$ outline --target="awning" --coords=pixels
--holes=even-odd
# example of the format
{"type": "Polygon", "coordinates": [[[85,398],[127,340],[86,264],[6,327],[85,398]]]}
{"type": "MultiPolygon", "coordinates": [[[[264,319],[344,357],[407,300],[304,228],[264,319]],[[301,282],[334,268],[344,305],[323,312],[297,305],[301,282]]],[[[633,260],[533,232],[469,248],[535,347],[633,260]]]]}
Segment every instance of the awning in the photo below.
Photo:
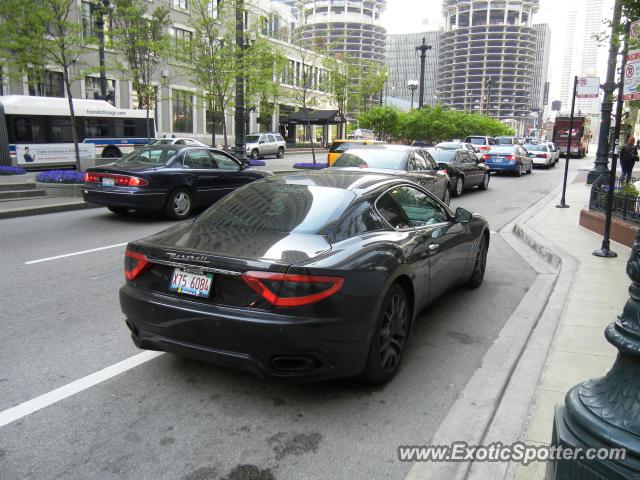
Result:
{"type": "Polygon", "coordinates": [[[345,117],[337,110],[310,110],[306,113],[303,111],[296,112],[280,118],[280,124],[304,124],[319,125],[340,124],[346,122],[345,117]]]}

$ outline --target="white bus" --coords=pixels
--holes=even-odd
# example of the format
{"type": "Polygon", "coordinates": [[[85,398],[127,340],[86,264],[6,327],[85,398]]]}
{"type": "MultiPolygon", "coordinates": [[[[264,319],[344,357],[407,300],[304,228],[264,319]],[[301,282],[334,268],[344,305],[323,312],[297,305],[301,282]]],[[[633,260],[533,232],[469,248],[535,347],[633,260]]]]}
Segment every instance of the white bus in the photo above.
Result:
{"type": "MultiPolygon", "coordinates": [[[[11,95],[0,97],[0,132],[6,131],[6,135],[0,135],[0,143],[7,142],[12,164],[27,168],[31,167],[66,166],[75,164],[75,157],[68,99],[47,97],[11,95]]],[[[106,101],[82,99],[73,99],[81,158],[118,158],[138,146],[147,144],[146,114],[145,110],[125,109],[118,109],[106,101]]],[[[156,133],[153,112],[150,112],[150,138],[155,139],[156,133]]]]}

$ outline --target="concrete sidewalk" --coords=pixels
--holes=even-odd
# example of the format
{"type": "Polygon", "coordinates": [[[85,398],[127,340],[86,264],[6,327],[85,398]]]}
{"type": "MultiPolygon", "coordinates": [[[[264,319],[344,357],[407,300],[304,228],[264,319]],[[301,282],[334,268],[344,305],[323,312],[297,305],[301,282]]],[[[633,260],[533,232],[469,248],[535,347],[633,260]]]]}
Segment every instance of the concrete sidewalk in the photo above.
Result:
{"type": "MultiPolygon", "coordinates": [[[[565,209],[554,208],[558,199],[554,199],[526,222],[527,226],[559,248],[566,255],[570,255],[577,263],[577,269],[552,343],[534,396],[526,431],[521,440],[533,444],[549,444],[551,436],[555,404],[563,402],[568,389],[588,379],[603,376],[613,363],[618,351],[604,338],[604,329],[621,311],[627,299],[630,281],[625,272],[630,249],[613,241],[610,248],[618,254],[617,258],[600,258],[592,255],[593,251],[601,247],[602,237],[578,225],[579,213],[582,208],[588,208],[590,186],[585,185],[586,171],[591,166],[584,162],[576,162],[580,171],[572,173],[565,200],[571,208],[565,209]]],[[[514,474],[517,480],[543,479],[546,465],[542,461],[525,467],[519,466],[514,474]]]]}

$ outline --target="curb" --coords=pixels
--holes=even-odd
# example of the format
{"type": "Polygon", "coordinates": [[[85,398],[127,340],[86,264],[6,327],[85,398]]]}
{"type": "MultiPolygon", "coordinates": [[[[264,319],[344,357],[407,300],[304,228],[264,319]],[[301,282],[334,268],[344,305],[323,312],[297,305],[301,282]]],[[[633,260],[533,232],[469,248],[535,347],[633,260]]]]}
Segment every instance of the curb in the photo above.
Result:
{"type": "Polygon", "coordinates": [[[63,212],[93,208],[101,208],[101,205],[96,205],[83,202],[75,202],[71,203],[64,203],[44,206],[9,209],[0,211],[0,219],[6,219],[53,213],[63,212]]]}
{"type": "MultiPolygon", "coordinates": [[[[508,320],[492,346],[487,351],[480,365],[453,405],[429,443],[433,445],[448,445],[463,438],[469,446],[489,443],[495,439],[505,444],[517,441],[526,427],[539,378],[545,363],[548,351],[563,311],[565,300],[577,267],[577,261],[568,254],[532,229],[526,223],[556,198],[560,190],[561,184],[500,230],[499,234],[524,258],[538,274],[532,285],[508,320]],[[531,249],[539,255],[530,255],[531,249]]],[[[413,466],[405,480],[446,479],[450,480],[467,478],[496,480],[512,474],[507,463],[435,462],[420,462],[413,466]]]]}

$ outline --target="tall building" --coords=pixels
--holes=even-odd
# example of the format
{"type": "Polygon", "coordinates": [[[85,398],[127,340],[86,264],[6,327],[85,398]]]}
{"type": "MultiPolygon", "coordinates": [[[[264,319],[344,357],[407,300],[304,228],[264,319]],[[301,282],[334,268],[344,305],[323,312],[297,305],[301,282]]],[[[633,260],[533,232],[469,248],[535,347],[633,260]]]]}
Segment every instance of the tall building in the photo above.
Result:
{"type": "Polygon", "coordinates": [[[551,28],[546,24],[536,24],[534,27],[536,31],[536,48],[534,68],[532,96],[531,106],[533,111],[538,112],[539,116],[542,117],[545,107],[548,103],[549,89],[548,75],[549,71],[550,48],[551,36],[551,28]]]}
{"type": "Polygon", "coordinates": [[[386,30],[381,26],[380,16],[386,5],[386,0],[303,0],[300,13],[300,23],[295,35],[305,44],[316,47],[322,47],[334,53],[345,53],[352,57],[371,60],[384,64],[385,52],[385,40],[386,30]]]}
{"type": "Polygon", "coordinates": [[[440,39],[438,61],[438,97],[443,105],[460,110],[483,111],[505,120],[514,119],[514,126],[530,116],[533,91],[533,82],[536,48],[536,31],[532,25],[533,14],[537,11],[539,0],[444,0],[445,31],[440,39]]]}
{"type": "MultiPolygon", "coordinates": [[[[437,104],[437,76],[439,41],[442,31],[430,31],[421,33],[387,35],[386,48],[386,63],[389,73],[387,89],[387,96],[400,98],[411,102],[412,95],[408,85],[409,80],[420,81],[420,59],[415,47],[421,44],[423,37],[431,49],[426,52],[425,67],[425,88],[424,105],[433,105],[437,104]]],[[[413,97],[415,106],[418,102],[419,90],[415,90],[413,97]]]]}

